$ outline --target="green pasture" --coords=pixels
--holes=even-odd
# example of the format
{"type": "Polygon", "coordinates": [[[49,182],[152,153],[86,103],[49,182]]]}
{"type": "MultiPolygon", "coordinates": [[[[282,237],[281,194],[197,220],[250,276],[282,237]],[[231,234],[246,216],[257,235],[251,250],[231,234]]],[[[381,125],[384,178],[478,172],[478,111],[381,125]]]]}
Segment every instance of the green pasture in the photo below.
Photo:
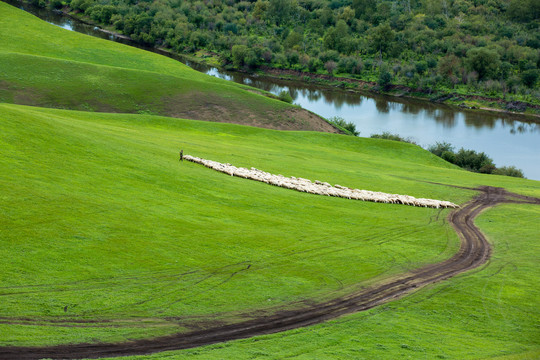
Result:
{"type": "MultiPolygon", "coordinates": [[[[450,257],[458,248],[458,238],[445,220],[448,211],[309,195],[225,175],[192,163],[178,161],[178,151],[223,162],[364,189],[464,202],[475,193],[434,183],[475,187],[481,185],[503,186],[513,191],[539,195],[540,187],[536,181],[470,173],[457,168],[412,144],[311,132],[285,132],[233,125],[141,115],[105,114],[37,108],[0,104],[0,185],[2,189],[0,207],[0,267],[4,271],[0,287],[0,337],[2,345],[40,345],[73,342],[118,341],[182,331],[209,318],[229,323],[254,310],[270,313],[277,307],[297,308],[305,300],[322,301],[392,275],[450,257]]],[[[464,275],[383,307],[317,326],[262,338],[260,350],[253,339],[178,353],[180,357],[196,354],[218,358],[263,353],[280,358],[301,353],[338,358],[353,348],[399,339],[391,333],[415,325],[420,332],[426,318],[412,321],[419,313],[431,314],[415,303],[430,304],[434,314],[467,318],[473,308],[464,295],[475,296],[479,305],[486,298],[469,278],[497,272],[495,280],[506,273],[493,268],[496,259],[482,272],[464,275]],[[359,345],[351,334],[371,330],[377,334],[358,336],[359,345]],[[439,302],[418,301],[423,297],[439,302]]],[[[508,215],[524,219],[519,224],[520,233],[538,237],[534,219],[539,214],[528,207],[513,206],[493,221],[478,222],[495,241],[510,231],[508,215]]],[[[533,295],[516,295],[502,304],[508,308],[523,306],[515,323],[530,332],[520,348],[510,339],[514,349],[530,350],[535,332],[531,306],[536,304],[533,295]]],[[[517,267],[524,272],[523,286],[533,288],[526,274],[534,278],[534,267],[517,267]]],[[[411,334],[406,346],[431,339],[411,334]]],[[[475,329],[468,323],[466,329],[451,331],[449,338],[475,329]]],[[[501,314],[498,334],[506,334],[505,321],[501,314]]],[[[437,321],[436,337],[447,324],[437,321]]],[[[503,284],[509,285],[516,273],[511,271],[503,284]]],[[[484,323],[479,329],[493,329],[493,323],[484,323]]],[[[532,249],[525,238],[520,248],[532,249]]]]}
{"type": "Polygon", "coordinates": [[[312,129],[311,125],[294,118],[292,112],[301,111],[296,107],[278,100],[259,95],[262,91],[202,74],[175,60],[139,49],[65,30],[40,20],[25,12],[0,2],[0,75],[0,102],[89,111],[131,113],[151,113],[177,117],[251,124],[269,127],[283,126],[298,129],[312,129]]]}
{"type": "Polygon", "coordinates": [[[28,13],[0,1],[0,28],[2,32],[0,39],[0,47],[3,51],[31,55],[37,55],[65,60],[137,70],[141,70],[182,77],[188,79],[205,81],[223,85],[228,84],[224,81],[216,78],[204,76],[175,60],[136,48],[70,31],[61,28],[47,23],[28,13]]]}
{"type": "Polygon", "coordinates": [[[276,334],[180,351],[166,352],[149,356],[122,357],[121,359],[143,360],[160,359],[174,360],[187,359],[400,359],[460,359],[535,360],[540,358],[540,340],[538,322],[540,315],[540,290],[535,282],[539,278],[538,257],[540,247],[537,223],[540,218],[540,207],[528,205],[501,205],[480,215],[476,222],[487,234],[493,246],[493,255],[489,262],[481,268],[429,287],[400,300],[364,312],[342,317],[319,325],[276,334]]]}
{"type": "MultiPolygon", "coordinates": [[[[315,132],[284,132],[244,126],[149,115],[157,114],[261,124],[292,124],[294,106],[245,91],[246,87],[202,75],[173,60],[133,48],[66,31],[0,2],[0,338],[0,346],[124,341],[163,335],[245,318],[253,312],[270,314],[278,309],[302,307],[305,302],[324,301],[415,268],[449,258],[458,250],[458,237],[445,220],[450,211],[388,204],[379,204],[300,193],[222,174],[177,158],[180,152],[231,164],[357,188],[465,203],[477,192],[457,187],[498,186],[522,194],[540,197],[540,182],[464,171],[412,144],[315,132]]],[[[315,326],[278,334],[133,359],[249,359],[253,358],[344,359],[445,359],[524,359],[540,357],[538,268],[540,208],[528,205],[502,205],[483,214],[475,221],[493,244],[493,258],[484,267],[434,285],[392,303],[315,326]]]]}

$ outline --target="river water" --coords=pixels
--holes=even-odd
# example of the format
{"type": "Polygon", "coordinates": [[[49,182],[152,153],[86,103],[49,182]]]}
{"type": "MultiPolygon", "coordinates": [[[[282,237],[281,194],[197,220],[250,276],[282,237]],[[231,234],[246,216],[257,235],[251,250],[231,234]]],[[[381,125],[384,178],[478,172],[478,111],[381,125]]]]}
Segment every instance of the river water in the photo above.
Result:
{"type": "MultiPolygon", "coordinates": [[[[284,90],[289,91],[295,103],[326,118],[337,116],[354,123],[361,136],[368,136],[386,131],[410,138],[423,147],[440,142],[450,142],[457,150],[462,147],[488,154],[498,167],[513,165],[523,170],[527,178],[540,180],[540,124],[526,121],[521,117],[502,114],[462,110],[444,105],[422,101],[378,95],[369,93],[359,93],[317,86],[296,81],[277,80],[268,77],[225,71],[212,67],[196,64],[176,58],[199,71],[224,79],[252,86],[277,94],[284,90]]],[[[85,24],[60,14],[28,5],[15,0],[7,0],[6,2],[23,9],[48,22],[66,29],[132,45],[129,41],[104,33],[94,26],[85,24]]]]}

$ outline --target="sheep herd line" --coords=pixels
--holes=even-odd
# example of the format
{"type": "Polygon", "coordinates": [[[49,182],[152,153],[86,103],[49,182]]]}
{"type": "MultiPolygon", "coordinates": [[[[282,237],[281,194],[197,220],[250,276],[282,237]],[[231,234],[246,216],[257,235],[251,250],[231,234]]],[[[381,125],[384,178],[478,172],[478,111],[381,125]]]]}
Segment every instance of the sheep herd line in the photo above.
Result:
{"type": "Polygon", "coordinates": [[[417,198],[411,196],[369,191],[349,188],[338,185],[333,186],[328,183],[316,180],[313,182],[308,179],[276,175],[262,171],[252,167],[251,169],[236,167],[230,164],[225,164],[188,155],[184,155],[182,159],[200,164],[220,172],[230,175],[258,181],[277,186],[302,192],[313,194],[331,196],[357,200],[385,203],[401,204],[413,206],[437,208],[458,208],[459,206],[451,202],[431,199],[417,198]]]}

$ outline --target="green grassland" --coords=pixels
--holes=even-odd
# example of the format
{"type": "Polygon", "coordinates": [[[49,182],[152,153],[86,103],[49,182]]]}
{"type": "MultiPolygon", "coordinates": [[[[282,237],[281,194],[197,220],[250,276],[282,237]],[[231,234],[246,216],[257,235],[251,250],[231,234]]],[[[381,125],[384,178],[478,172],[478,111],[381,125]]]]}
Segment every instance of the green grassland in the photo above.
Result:
{"type": "Polygon", "coordinates": [[[273,128],[326,130],[331,129],[322,119],[295,106],[257,94],[262,91],[201,74],[174,60],[135,48],[68,31],[46,23],[29,14],[0,2],[0,33],[0,75],[0,102],[90,111],[132,113],[150,113],[178,117],[248,124],[273,128]]]}
{"type": "MultiPolygon", "coordinates": [[[[0,188],[10,190],[0,194],[0,264],[3,274],[0,290],[1,345],[40,345],[72,342],[119,341],[186,330],[184,325],[211,319],[229,323],[254,310],[271,313],[276,307],[296,308],[305,300],[324,300],[401,272],[450,257],[457,250],[458,238],[444,219],[448,210],[371,203],[304,194],[218,173],[192,163],[178,161],[178,150],[205,158],[359,188],[463,202],[475,195],[473,191],[458,189],[428,182],[467,186],[492,185],[539,197],[540,185],[536,181],[470,173],[452,166],[413,144],[312,132],[286,132],[233,125],[141,115],[103,114],[0,104],[0,188]]],[[[501,355],[538,348],[538,291],[529,280],[538,277],[531,238],[538,238],[537,221],[539,212],[530,206],[504,205],[481,216],[479,223],[495,244],[494,258],[482,271],[466,274],[391,304],[313,327],[265,337],[172,353],[177,359],[199,354],[201,358],[242,358],[303,356],[307,358],[380,357],[394,358],[398,354],[429,358],[438,354],[453,358],[501,355]]]]}
{"type": "Polygon", "coordinates": [[[503,205],[485,213],[478,218],[477,223],[487,233],[494,248],[492,259],[485,267],[432,286],[405,298],[368,311],[347,316],[315,326],[282,333],[181,351],[163,353],[150,356],[122,357],[131,360],[162,359],[172,360],[189,359],[402,359],[468,359],[535,360],[540,358],[540,345],[538,325],[540,291],[534,282],[540,275],[538,265],[538,229],[534,225],[540,217],[540,208],[521,205],[503,205]]]}
{"type": "MultiPolygon", "coordinates": [[[[475,195],[475,191],[447,186],[499,186],[521,194],[540,197],[539,181],[465,172],[413,144],[316,132],[287,132],[230,124],[180,119],[186,117],[242,122],[270,127],[309,128],[309,120],[288,104],[244,91],[248,88],[201,75],[173,60],[136,49],[65,31],[0,2],[0,272],[0,346],[124,341],[191,330],[210,322],[229,323],[248,316],[301,307],[307,302],[327,300],[412,269],[449,258],[458,250],[459,238],[445,219],[450,211],[389,204],[379,204],[300,193],[222,174],[186,161],[178,162],[178,151],[226,163],[357,188],[465,203],[475,195]]],[[[523,205],[502,205],[481,215],[476,222],[493,243],[493,258],[484,267],[440,283],[389,304],[307,328],[201,348],[132,358],[146,359],[302,358],[306,359],[487,358],[538,358],[540,354],[540,290],[536,288],[540,208],[523,205]]]]}

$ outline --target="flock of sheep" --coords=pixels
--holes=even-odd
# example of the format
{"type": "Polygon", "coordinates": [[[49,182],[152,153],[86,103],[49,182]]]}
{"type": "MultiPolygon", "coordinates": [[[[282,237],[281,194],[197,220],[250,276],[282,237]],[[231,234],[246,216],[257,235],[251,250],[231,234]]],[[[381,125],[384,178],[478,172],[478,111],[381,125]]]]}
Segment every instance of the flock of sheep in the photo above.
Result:
{"type": "Polygon", "coordinates": [[[366,201],[388,203],[402,204],[414,206],[438,208],[456,208],[459,206],[447,201],[419,198],[415,198],[411,196],[368,191],[348,188],[338,185],[333,186],[325,182],[318,181],[312,182],[308,179],[292,177],[286,177],[282,175],[276,175],[262,171],[252,167],[251,169],[236,167],[230,164],[225,164],[188,155],[184,155],[183,159],[196,163],[201,164],[207,167],[230,175],[258,181],[277,186],[313,194],[331,196],[366,201]]]}

